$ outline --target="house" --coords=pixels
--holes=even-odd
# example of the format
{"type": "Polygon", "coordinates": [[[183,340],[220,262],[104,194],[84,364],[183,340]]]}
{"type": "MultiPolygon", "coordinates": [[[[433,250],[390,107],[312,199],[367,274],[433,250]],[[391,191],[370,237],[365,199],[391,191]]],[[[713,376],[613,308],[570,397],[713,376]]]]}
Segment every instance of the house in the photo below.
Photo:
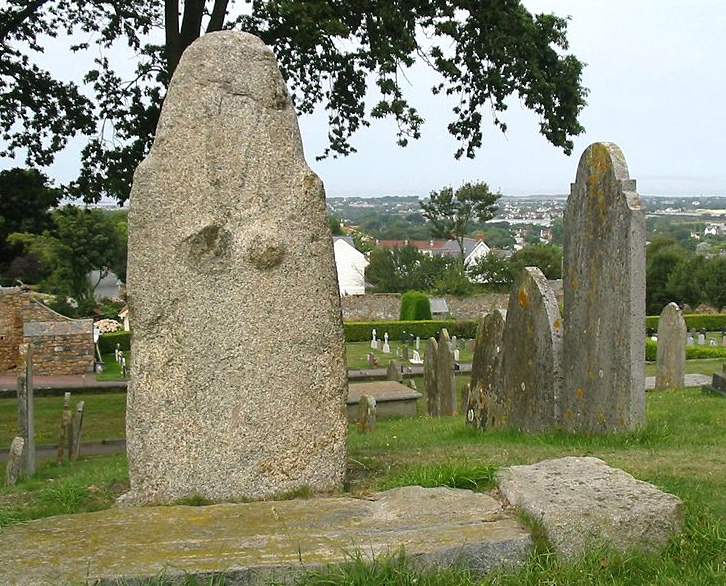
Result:
{"type": "Polygon", "coordinates": [[[364,277],[365,269],[368,264],[366,257],[354,247],[352,238],[348,237],[334,237],[334,252],[340,292],[340,296],[347,295],[361,295],[365,294],[365,286],[364,277]]]}
{"type": "MultiPolygon", "coordinates": [[[[377,240],[375,245],[381,248],[402,248],[406,246],[411,246],[423,253],[433,256],[440,256],[459,257],[461,253],[458,243],[454,240],[377,240]]],[[[465,266],[476,263],[478,259],[487,255],[491,250],[482,239],[464,238],[464,262],[465,266]]]]}

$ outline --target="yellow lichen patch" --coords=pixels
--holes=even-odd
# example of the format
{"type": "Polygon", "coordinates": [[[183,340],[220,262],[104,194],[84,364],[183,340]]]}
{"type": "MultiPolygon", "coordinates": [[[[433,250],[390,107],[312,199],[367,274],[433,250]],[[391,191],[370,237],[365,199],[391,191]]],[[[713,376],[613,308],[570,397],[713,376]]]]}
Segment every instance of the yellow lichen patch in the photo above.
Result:
{"type": "Polygon", "coordinates": [[[574,416],[573,412],[571,408],[568,408],[565,413],[565,415],[566,419],[571,420],[572,420],[574,416]]]}
{"type": "Polygon", "coordinates": [[[553,327],[558,330],[562,327],[562,323],[561,319],[556,319],[553,324],[553,327]]]}
{"type": "Polygon", "coordinates": [[[572,280],[570,282],[570,287],[572,290],[576,290],[578,287],[578,282],[577,278],[572,278],[572,280]]]}
{"type": "Polygon", "coordinates": [[[518,301],[519,305],[522,309],[526,308],[526,307],[528,303],[528,295],[526,289],[522,288],[518,291],[518,301]]]}
{"type": "Polygon", "coordinates": [[[585,393],[583,389],[582,388],[578,388],[576,391],[576,397],[579,399],[584,399],[585,397],[585,393]]]}
{"type": "Polygon", "coordinates": [[[606,420],[606,419],[605,415],[603,411],[599,411],[597,415],[597,420],[598,424],[603,425],[605,424],[606,420]]]}

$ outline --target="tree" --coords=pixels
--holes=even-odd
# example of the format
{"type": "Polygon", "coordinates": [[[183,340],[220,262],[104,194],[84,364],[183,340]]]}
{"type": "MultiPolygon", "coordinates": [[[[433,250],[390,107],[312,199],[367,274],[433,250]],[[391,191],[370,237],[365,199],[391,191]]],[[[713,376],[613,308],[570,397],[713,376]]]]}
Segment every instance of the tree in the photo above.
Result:
{"type": "Polygon", "coordinates": [[[488,4],[457,0],[342,0],[338,1],[246,0],[244,13],[232,14],[230,0],[77,0],[7,0],[0,10],[0,134],[5,144],[0,156],[11,156],[24,148],[28,165],[47,166],[73,135],[88,136],[78,179],[70,184],[70,192],[89,201],[105,195],[124,201],[128,197],[133,171],[149,150],[168,83],[185,48],[201,35],[223,29],[244,30],[259,36],[275,53],[299,113],[310,113],[322,104],[329,114],[329,145],[321,156],[347,155],[355,150],[349,139],[372,119],[389,117],[397,123],[397,143],[402,146],[420,137],[423,120],[404,93],[406,69],[420,59],[440,74],[432,92],[457,98],[448,129],[460,145],[454,155],[472,157],[482,144],[483,112],[491,112],[494,124],[505,132],[506,124],[501,118],[508,95],[518,94],[525,106],[540,115],[539,129],[549,142],[571,154],[573,137],[584,131],[577,119],[588,91],[581,86],[582,62],[567,53],[567,20],[553,15],[533,15],[517,0],[488,4]],[[45,37],[60,33],[81,33],[83,40],[70,49],[98,56],[81,84],[63,81],[33,61],[45,37]],[[106,49],[124,42],[138,59],[134,79],[124,79],[114,69],[106,49]],[[366,105],[368,82],[375,79],[378,102],[366,105]],[[162,29],[164,42],[157,39],[162,29]]]}
{"type": "Polygon", "coordinates": [[[518,275],[525,267],[532,266],[539,268],[547,279],[560,279],[562,276],[562,250],[558,247],[550,245],[531,245],[523,248],[518,251],[511,257],[510,262],[514,276],[518,275]]]}
{"type": "Polygon", "coordinates": [[[671,276],[680,265],[686,262],[687,251],[678,245],[672,237],[658,236],[646,247],[646,310],[649,315],[659,315],[667,303],[675,300],[669,287],[669,283],[671,276]]]}
{"type": "Polygon", "coordinates": [[[46,270],[45,288],[63,297],[72,297],[78,302],[79,310],[82,315],[87,314],[95,306],[94,289],[113,266],[125,267],[125,231],[118,229],[118,224],[112,217],[100,210],[84,209],[68,205],[54,212],[52,216],[53,227],[42,234],[15,233],[10,236],[11,241],[22,244],[25,250],[41,258],[46,270]],[[93,283],[89,281],[89,275],[94,269],[99,271],[98,282],[93,283]]]}
{"type": "Polygon", "coordinates": [[[508,291],[513,282],[512,266],[508,260],[500,257],[493,253],[478,258],[477,262],[467,267],[467,274],[472,281],[483,284],[487,288],[496,291],[508,291]]]}
{"type": "Polygon", "coordinates": [[[333,236],[342,236],[345,234],[341,225],[341,221],[332,215],[328,215],[328,222],[331,232],[333,236]]]}
{"type": "Polygon", "coordinates": [[[502,194],[490,192],[487,184],[482,182],[472,183],[467,182],[455,191],[450,186],[431,193],[428,200],[420,203],[422,214],[430,223],[430,230],[433,237],[455,240],[459,246],[462,266],[465,256],[464,239],[471,221],[475,219],[482,223],[494,217],[497,208],[496,203],[502,194]]]}
{"type": "Polygon", "coordinates": [[[704,265],[702,274],[703,282],[703,294],[704,300],[714,307],[720,310],[726,306],[726,258],[722,257],[717,257],[712,259],[704,265]]]}
{"type": "MultiPolygon", "coordinates": [[[[40,234],[51,225],[50,210],[58,205],[60,194],[59,189],[53,189],[49,178],[35,169],[14,168],[9,170],[0,171],[0,274],[10,276],[9,270],[11,265],[22,252],[22,248],[8,241],[9,235],[15,232],[25,232],[35,234],[40,234]]],[[[15,277],[26,274],[25,270],[38,262],[37,256],[29,259],[19,260],[13,273],[15,277]],[[19,270],[19,265],[24,265],[25,269],[19,270]]]]}

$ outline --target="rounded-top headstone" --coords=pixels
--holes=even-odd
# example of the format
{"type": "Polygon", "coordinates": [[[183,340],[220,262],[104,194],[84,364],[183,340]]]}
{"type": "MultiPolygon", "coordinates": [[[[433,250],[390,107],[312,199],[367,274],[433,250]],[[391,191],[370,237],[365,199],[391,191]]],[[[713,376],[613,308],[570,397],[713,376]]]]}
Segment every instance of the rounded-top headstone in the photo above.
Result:
{"type": "Polygon", "coordinates": [[[502,337],[503,353],[501,360],[501,386],[498,390],[498,400],[492,403],[489,416],[493,424],[529,432],[555,428],[559,423],[559,403],[562,393],[562,322],[554,293],[548,286],[546,278],[539,268],[526,266],[511,290],[502,337]]]}
{"type": "Polygon", "coordinates": [[[503,334],[505,321],[501,310],[494,310],[485,316],[479,323],[476,336],[476,342],[472,362],[471,383],[471,392],[476,403],[473,423],[481,429],[506,423],[497,419],[504,419],[505,408],[502,401],[500,371],[503,348],[503,334]]]}
{"type": "Polygon", "coordinates": [[[685,371],[687,327],[680,309],[676,303],[672,302],[666,305],[659,318],[658,327],[657,367],[655,385],[655,389],[678,388],[685,388],[685,371]]]}
{"type": "Polygon", "coordinates": [[[565,385],[563,423],[566,427],[597,433],[632,429],[644,423],[645,401],[643,365],[644,361],[643,325],[645,318],[645,218],[634,180],[630,179],[624,155],[614,143],[595,143],[587,148],[581,157],[564,216],[564,305],[565,309],[564,354],[565,385]]]}
{"type": "Polygon", "coordinates": [[[185,51],[171,81],[151,151],[136,171],[130,202],[128,284],[134,370],[127,401],[127,443],[131,489],[123,501],[130,504],[168,503],[194,494],[215,501],[267,498],[303,487],[323,492],[341,488],[347,460],[346,373],[340,305],[331,233],[327,224],[323,184],[305,163],[295,112],[271,50],[253,35],[226,31],[204,35],[185,51]]]}

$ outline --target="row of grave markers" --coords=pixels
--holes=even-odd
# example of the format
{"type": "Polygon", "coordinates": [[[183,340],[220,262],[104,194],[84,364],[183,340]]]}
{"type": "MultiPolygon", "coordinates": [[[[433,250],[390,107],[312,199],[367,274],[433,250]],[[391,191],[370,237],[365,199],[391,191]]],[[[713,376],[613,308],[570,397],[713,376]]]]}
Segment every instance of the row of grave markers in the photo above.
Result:
{"type": "Polygon", "coordinates": [[[467,420],[481,428],[505,427],[534,432],[558,427],[595,433],[606,433],[637,428],[644,423],[645,403],[643,324],[645,320],[645,215],[621,150],[614,143],[595,143],[586,149],[580,160],[565,212],[563,275],[565,319],[561,317],[555,297],[540,269],[529,267],[523,271],[511,291],[505,320],[498,310],[487,315],[480,324],[473,363],[467,420]]]}

